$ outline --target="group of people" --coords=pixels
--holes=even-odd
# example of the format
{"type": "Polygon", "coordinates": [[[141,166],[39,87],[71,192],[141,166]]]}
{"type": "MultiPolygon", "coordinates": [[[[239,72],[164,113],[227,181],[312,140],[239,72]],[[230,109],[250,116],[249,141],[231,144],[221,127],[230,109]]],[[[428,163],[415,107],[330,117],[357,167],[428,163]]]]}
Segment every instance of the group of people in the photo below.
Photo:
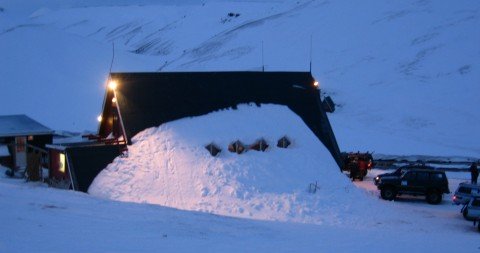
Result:
{"type": "Polygon", "coordinates": [[[471,179],[471,183],[473,184],[477,184],[477,180],[479,175],[478,166],[477,168],[477,163],[475,162],[473,162],[470,167],[471,179]]]}
{"type": "Polygon", "coordinates": [[[363,180],[363,178],[367,173],[368,166],[367,162],[362,159],[358,159],[356,156],[351,163],[349,165],[350,177],[353,182],[356,179],[354,178],[358,178],[361,180],[363,180]]]}

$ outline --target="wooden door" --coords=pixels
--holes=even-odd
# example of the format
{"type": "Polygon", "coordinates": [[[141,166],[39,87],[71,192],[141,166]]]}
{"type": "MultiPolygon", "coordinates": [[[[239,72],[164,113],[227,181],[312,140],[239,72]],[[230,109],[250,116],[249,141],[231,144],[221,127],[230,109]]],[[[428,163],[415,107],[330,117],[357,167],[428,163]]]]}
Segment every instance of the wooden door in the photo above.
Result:
{"type": "Polygon", "coordinates": [[[15,137],[15,167],[18,168],[23,168],[25,169],[27,165],[26,143],[26,137],[24,136],[20,137],[15,137]]]}

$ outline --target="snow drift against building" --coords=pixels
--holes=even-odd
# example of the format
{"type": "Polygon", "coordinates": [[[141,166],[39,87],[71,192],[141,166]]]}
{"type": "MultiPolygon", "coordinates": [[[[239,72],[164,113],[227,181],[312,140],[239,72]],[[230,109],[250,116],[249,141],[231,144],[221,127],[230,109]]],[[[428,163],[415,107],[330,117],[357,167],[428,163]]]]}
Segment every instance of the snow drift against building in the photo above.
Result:
{"type": "Polygon", "coordinates": [[[358,191],[339,170],[334,160],[327,150],[296,114],[292,113],[286,106],[272,105],[253,106],[243,105],[236,110],[225,110],[198,117],[178,120],[164,124],[157,128],[147,129],[134,137],[130,146],[128,158],[118,158],[96,177],[89,190],[92,195],[123,201],[157,204],[181,209],[207,212],[223,215],[246,218],[328,224],[349,220],[352,213],[368,210],[366,206],[374,200],[360,196],[366,193],[358,191]],[[251,150],[242,154],[230,153],[226,147],[233,141],[239,140],[246,144],[252,143],[263,137],[271,146],[264,152],[251,150]],[[204,146],[212,142],[223,149],[218,156],[212,157],[204,146]],[[276,147],[277,140],[286,135],[292,140],[292,144],[286,149],[276,147]],[[309,185],[317,181],[318,187],[316,193],[309,192],[309,185]]]}

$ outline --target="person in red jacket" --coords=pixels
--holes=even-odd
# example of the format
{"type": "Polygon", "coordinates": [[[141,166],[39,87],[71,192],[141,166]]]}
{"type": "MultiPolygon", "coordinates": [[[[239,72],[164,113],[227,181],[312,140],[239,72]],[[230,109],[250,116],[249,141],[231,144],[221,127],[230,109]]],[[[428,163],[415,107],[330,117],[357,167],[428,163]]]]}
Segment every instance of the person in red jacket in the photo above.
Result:
{"type": "Polygon", "coordinates": [[[350,164],[349,162],[350,177],[353,182],[360,174],[358,173],[360,172],[358,164],[358,158],[354,158],[354,159],[350,164]]]}
{"type": "Polygon", "coordinates": [[[359,159],[358,163],[360,178],[361,176],[361,180],[363,180],[363,178],[367,173],[368,165],[366,161],[362,159],[359,159]]]}

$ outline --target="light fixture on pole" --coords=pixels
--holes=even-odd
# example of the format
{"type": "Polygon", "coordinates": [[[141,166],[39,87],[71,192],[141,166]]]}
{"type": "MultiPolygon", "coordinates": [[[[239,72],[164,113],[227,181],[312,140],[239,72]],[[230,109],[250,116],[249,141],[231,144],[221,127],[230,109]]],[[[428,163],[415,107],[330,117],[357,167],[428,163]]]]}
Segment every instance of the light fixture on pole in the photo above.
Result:
{"type": "Polygon", "coordinates": [[[111,80],[108,85],[109,88],[114,91],[116,90],[117,86],[118,85],[116,81],[112,80],[111,80]]]}

